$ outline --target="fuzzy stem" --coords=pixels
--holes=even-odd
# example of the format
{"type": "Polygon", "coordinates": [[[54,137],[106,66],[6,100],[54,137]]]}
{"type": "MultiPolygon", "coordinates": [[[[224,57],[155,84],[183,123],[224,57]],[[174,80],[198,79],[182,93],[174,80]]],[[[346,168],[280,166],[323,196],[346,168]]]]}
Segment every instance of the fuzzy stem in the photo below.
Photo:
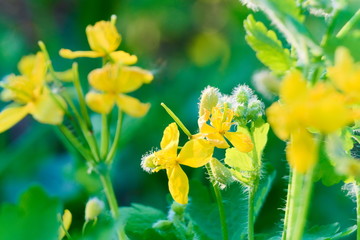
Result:
{"type": "Polygon", "coordinates": [[[190,132],[181,121],[170,108],[169,108],[163,103],[161,103],[161,105],[166,111],[170,116],[178,125],[188,137],[190,140],[192,137],[192,136],[190,132]]]}
{"type": "Polygon", "coordinates": [[[256,188],[253,186],[252,185],[249,189],[248,204],[248,240],[254,240],[254,221],[255,217],[254,212],[254,207],[256,188]]]}
{"type": "Polygon", "coordinates": [[[301,203],[300,194],[301,196],[302,182],[302,174],[298,173],[295,169],[292,173],[291,178],[291,182],[288,184],[291,184],[290,188],[291,190],[290,194],[288,194],[288,196],[286,204],[286,211],[288,212],[288,216],[287,221],[284,225],[284,230],[282,231],[286,232],[286,240],[296,240],[292,238],[293,230],[297,224],[297,218],[298,208],[301,203]]]}
{"type": "Polygon", "coordinates": [[[106,157],[108,152],[109,146],[109,127],[108,123],[107,114],[102,114],[102,121],[101,138],[100,153],[101,159],[105,160],[106,157]]]}
{"type": "MultiPolygon", "coordinates": [[[[115,221],[119,221],[120,214],[117,201],[115,195],[112,183],[110,177],[109,173],[104,173],[106,174],[100,174],[100,179],[107,198],[111,213],[115,221]]],[[[118,239],[120,240],[124,240],[128,239],[125,233],[123,226],[119,226],[117,231],[118,239]]]]}
{"type": "Polygon", "coordinates": [[[118,108],[118,117],[117,121],[116,130],[113,142],[111,147],[108,153],[106,158],[105,163],[110,164],[113,160],[115,156],[116,151],[120,140],[120,136],[121,130],[122,125],[123,113],[120,108],[119,110],[118,108]]]}
{"type": "Polygon", "coordinates": [[[208,163],[205,165],[209,176],[210,176],[210,181],[212,184],[214,191],[218,207],[220,219],[221,226],[222,232],[222,239],[224,240],[228,240],[229,238],[228,233],[228,229],[226,221],[225,209],[223,203],[221,192],[218,186],[217,186],[213,177],[212,171],[209,163],[208,163]]]}
{"type": "Polygon", "coordinates": [[[304,182],[302,191],[301,198],[302,199],[299,206],[298,207],[298,212],[297,223],[295,226],[293,237],[292,239],[297,240],[301,240],[306,225],[306,221],[308,210],[310,203],[310,201],[313,185],[314,168],[311,168],[303,177],[304,182]]]}
{"type": "Polygon", "coordinates": [[[345,36],[354,26],[356,23],[360,18],[360,8],[352,17],[341,29],[337,34],[336,36],[337,38],[341,38],[345,36]]]}
{"type": "MultiPolygon", "coordinates": [[[[280,239],[285,240],[287,235],[286,236],[286,232],[289,216],[289,209],[291,208],[290,204],[286,204],[285,212],[284,223],[284,231],[282,233],[282,238],[280,239]]],[[[288,201],[290,199],[290,195],[292,190],[292,186],[290,182],[288,184],[287,197],[288,201]]],[[[289,182],[291,178],[292,180],[292,173],[294,172],[290,171],[289,182]]]]}

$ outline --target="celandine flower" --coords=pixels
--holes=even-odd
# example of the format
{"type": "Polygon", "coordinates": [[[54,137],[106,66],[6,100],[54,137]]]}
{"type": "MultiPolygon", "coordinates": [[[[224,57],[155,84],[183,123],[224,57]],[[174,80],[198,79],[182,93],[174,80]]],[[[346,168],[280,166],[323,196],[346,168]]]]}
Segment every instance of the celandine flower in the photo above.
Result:
{"type": "Polygon", "coordinates": [[[213,107],[211,113],[205,109],[205,113],[201,116],[198,121],[199,127],[199,133],[194,136],[196,138],[201,137],[205,137],[209,141],[215,146],[219,148],[226,148],[230,147],[225,138],[237,149],[242,152],[250,152],[253,148],[253,144],[250,138],[246,134],[239,132],[230,132],[230,127],[236,123],[233,122],[234,111],[228,108],[221,109],[218,105],[217,107],[213,107]],[[209,120],[210,124],[207,123],[209,120]]]}
{"type": "Polygon", "coordinates": [[[298,171],[303,173],[310,169],[317,161],[317,145],[313,136],[307,129],[324,134],[328,134],[336,131],[347,125],[353,121],[353,114],[351,109],[347,106],[345,97],[340,93],[331,85],[327,83],[320,82],[311,87],[307,85],[307,83],[299,71],[293,70],[286,76],[281,85],[280,90],[280,101],[275,103],[267,109],[268,120],[277,136],[283,140],[290,140],[287,150],[287,158],[290,165],[298,171]]]}
{"type": "Polygon", "coordinates": [[[169,180],[168,184],[170,193],[175,201],[181,204],[186,204],[188,200],[189,185],[187,176],[180,166],[180,164],[196,168],[203,166],[211,160],[213,152],[213,146],[207,141],[203,139],[194,139],[187,142],[181,149],[180,153],[178,155],[179,133],[176,123],[171,123],[164,131],[163,137],[160,144],[161,150],[144,157],[142,165],[145,170],[156,172],[162,169],[165,169],[169,180]]]}
{"type": "Polygon", "coordinates": [[[115,103],[126,113],[134,117],[140,117],[146,114],[151,104],[145,104],[136,99],[125,94],[136,90],[141,87],[145,83],[149,83],[153,80],[153,76],[150,72],[137,67],[120,66],[119,64],[109,64],[101,68],[91,71],[88,77],[90,85],[96,90],[100,91],[102,92],[90,91],[86,96],[86,100],[88,105],[93,111],[106,114],[111,111],[115,103]]]}
{"type": "Polygon", "coordinates": [[[30,114],[38,121],[42,123],[52,124],[56,125],[62,123],[64,112],[66,105],[64,101],[60,96],[50,92],[50,91],[45,85],[45,80],[47,71],[47,67],[44,55],[40,51],[35,55],[25,57],[19,62],[18,67],[21,74],[20,76],[12,75],[8,76],[1,84],[4,89],[1,94],[3,100],[8,101],[13,101],[13,104],[11,104],[0,113],[0,132],[4,132],[21,120],[28,114],[30,114]]]}
{"type": "Polygon", "coordinates": [[[115,26],[115,21],[99,21],[93,26],[89,25],[86,29],[86,33],[89,45],[92,51],[73,51],[66,49],[61,49],[60,54],[62,57],[72,59],[80,57],[87,57],[91,58],[106,57],[110,58],[114,62],[120,62],[128,65],[137,63],[137,57],[123,51],[115,51],[119,46],[121,42],[121,36],[118,32],[115,26]]]}

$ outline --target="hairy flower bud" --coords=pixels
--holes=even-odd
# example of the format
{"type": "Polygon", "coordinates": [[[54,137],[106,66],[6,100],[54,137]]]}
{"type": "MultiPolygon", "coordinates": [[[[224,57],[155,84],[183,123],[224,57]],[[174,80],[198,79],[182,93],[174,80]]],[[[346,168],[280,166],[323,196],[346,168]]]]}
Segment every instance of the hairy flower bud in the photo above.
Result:
{"type": "Polygon", "coordinates": [[[151,173],[153,169],[154,169],[158,166],[154,163],[155,155],[152,153],[154,152],[152,152],[144,155],[141,160],[141,166],[145,172],[151,173]]]}
{"type": "Polygon", "coordinates": [[[200,99],[199,108],[199,116],[202,116],[206,110],[211,112],[211,109],[217,105],[220,97],[219,89],[209,86],[202,91],[200,99]]]}
{"type": "Polygon", "coordinates": [[[85,219],[86,221],[95,220],[101,212],[103,210],[104,206],[104,202],[95,197],[93,198],[91,198],[87,203],[85,209],[85,219]]]}
{"type": "Polygon", "coordinates": [[[264,112],[264,103],[259,100],[255,98],[254,98],[250,100],[248,105],[247,118],[250,120],[255,120],[263,116],[264,112]]]}
{"type": "Polygon", "coordinates": [[[251,89],[246,85],[238,85],[233,91],[232,95],[236,102],[240,104],[244,104],[247,105],[248,101],[251,99],[254,94],[252,89],[251,89]]]}
{"type": "Polygon", "coordinates": [[[213,159],[210,162],[210,164],[212,175],[211,177],[214,182],[222,189],[224,189],[227,185],[231,184],[234,180],[233,181],[232,175],[228,168],[223,165],[220,161],[215,158],[211,158],[213,159]]]}
{"type": "Polygon", "coordinates": [[[263,70],[255,73],[252,78],[253,83],[257,91],[262,94],[262,95],[268,99],[272,99],[275,95],[278,95],[281,81],[268,70],[263,70]]]}

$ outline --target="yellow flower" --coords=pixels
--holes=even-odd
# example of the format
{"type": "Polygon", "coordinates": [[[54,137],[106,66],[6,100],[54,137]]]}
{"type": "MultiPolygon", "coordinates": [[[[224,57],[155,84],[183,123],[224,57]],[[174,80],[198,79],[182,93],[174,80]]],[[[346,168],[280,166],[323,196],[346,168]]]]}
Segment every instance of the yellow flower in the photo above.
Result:
{"type": "Polygon", "coordinates": [[[237,132],[230,132],[230,128],[234,123],[232,122],[234,115],[233,109],[226,108],[222,110],[220,107],[213,107],[211,112],[205,109],[205,113],[199,118],[198,122],[200,131],[199,134],[195,135],[195,138],[200,137],[205,137],[209,141],[215,146],[219,148],[226,148],[230,147],[225,138],[230,141],[235,148],[242,152],[250,152],[253,148],[253,144],[251,140],[248,136],[243,133],[237,132]],[[210,125],[206,122],[210,121],[210,125]]]}
{"type": "Polygon", "coordinates": [[[335,89],[332,85],[321,82],[317,83],[313,86],[309,86],[299,71],[293,69],[284,79],[281,85],[279,94],[280,96],[280,101],[275,103],[267,109],[268,120],[277,136],[283,140],[291,139],[287,149],[287,158],[290,165],[298,171],[304,173],[316,163],[317,155],[317,146],[314,138],[307,129],[324,134],[328,134],[336,131],[349,124],[353,119],[353,114],[351,109],[347,106],[345,97],[335,89]]]}
{"type": "Polygon", "coordinates": [[[1,94],[3,100],[8,101],[14,101],[14,103],[10,105],[0,113],[0,132],[4,132],[21,120],[27,115],[30,114],[38,121],[42,123],[52,124],[56,125],[61,123],[63,119],[65,104],[64,100],[59,96],[50,92],[50,90],[45,86],[45,82],[47,67],[44,55],[40,52],[33,56],[25,56],[19,63],[18,69],[23,75],[18,76],[12,75],[8,76],[2,84],[3,90],[1,94]]]}
{"type": "Polygon", "coordinates": [[[89,45],[92,51],[73,51],[66,49],[61,49],[60,54],[62,57],[72,59],[80,57],[98,58],[99,57],[108,57],[114,62],[120,62],[128,65],[137,63],[137,57],[123,51],[115,51],[119,46],[121,42],[121,36],[118,32],[113,22],[105,21],[99,21],[93,26],[89,25],[86,29],[86,33],[89,45]]]}
{"type": "Polygon", "coordinates": [[[72,215],[70,211],[66,209],[65,209],[61,220],[62,224],[59,229],[59,233],[58,238],[60,240],[66,235],[65,229],[67,232],[70,227],[72,220],[72,215]]]}
{"type": "Polygon", "coordinates": [[[348,101],[351,102],[360,103],[360,63],[358,62],[355,63],[351,55],[350,54],[349,50],[344,47],[340,47],[336,50],[335,57],[335,65],[327,69],[329,77],[338,89],[345,93],[348,98],[348,101]]]}
{"type": "Polygon", "coordinates": [[[150,156],[155,168],[152,170],[156,172],[162,169],[165,169],[169,180],[168,184],[171,195],[175,201],[181,204],[186,204],[188,201],[188,196],[189,188],[188,179],[185,173],[180,166],[180,164],[196,168],[203,166],[211,160],[213,152],[213,146],[207,141],[203,139],[194,139],[187,142],[181,149],[180,153],[178,155],[179,132],[176,123],[172,123],[164,130],[164,134],[160,144],[161,149],[150,156]]]}
{"type": "Polygon", "coordinates": [[[108,64],[102,68],[93,70],[89,75],[89,84],[95,89],[102,92],[90,91],[86,96],[86,100],[88,105],[93,111],[106,114],[111,111],[115,103],[125,112],[131,116],[136,117],[140,117],[146,114],[151,104],[146,104],[142,103],[137,99],[124,94],[134,91],[141,87],[145,83],[150,83],[153,79],[153,75],[149,72],[138,67],[120,66],[116,64],[108,64]]]}

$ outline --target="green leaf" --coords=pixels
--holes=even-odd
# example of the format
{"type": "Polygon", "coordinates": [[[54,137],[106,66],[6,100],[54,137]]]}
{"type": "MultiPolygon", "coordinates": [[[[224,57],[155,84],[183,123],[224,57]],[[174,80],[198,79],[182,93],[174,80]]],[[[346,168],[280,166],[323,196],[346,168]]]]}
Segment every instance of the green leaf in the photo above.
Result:
{"type": "Polygon", "coordinates": [[[253,15],[249,15],[247,19],[244,21],[244,25],[246,32],[246,41],[252,48],[256,53],[259,60],[277,74],[281,74],[285,72],[291,68],[295,64],[293,59],[290,57],[290,53],[288,49],[284,48],[281,42],[277,37],[275,32],[267,29],[263,23],[255,21],[253,15]]]}
{"type": "MultiPolygon", "coordinates": [[[[314,177],[314,181],[319,181],[320,179],[325,186],[330,186],[335,184],[341,181],[345,180],[345,177],[336,172],[333,161],[334,156],[330,157],[329,156],[327,152],[324,143],[321,143],[319,147],[320,147],[319,154],[319,161],[316,168],[314,177]]],[[[328,145],[326,148],[329,148],[328,145]]],[[[335,147],[338,148],[338,146],[335,147]]]]}
{"type": "Polygon", "coordinates": [[[0,214],[0,235],[2,239],[23,240],[23,239],[32,240],[37,240],[41,239],[54,240],[58,239],[58,232],[60,225],[57,217],[60,212],[60,203],[58,199],[49,197],[41,187],[36,186],[31,188],[20,197],[20,201],[17,205],[5,203],[1,205],[0,214]]]}
{"type": "Polygon", "coordinates": [[[138,204],[132,204],[132,207],[123,207],[120,209],[121,215],[121,219],[125,224],[125,231],[129,238],[132,239],[142,240],[151,239],[162,239],[159,233],[158,233],[152,228],[153,224],[154,224],[160,220],[166,219],[165,214],[161,211],[157,209],[138,204]]]}
{"type": "Polygon", "coordinates": [[[250,157],[248,153],[245,153],[241,152],[235,148],[227,148],[226,151],[225,159],[224,160],[227,165],[231,167],[230,171],[235,178],[242,183],[246,184],[246,185],[250,183],[252,175],[255,170],[255,169],[253,165],[253,159],[250,157]]]}
{"type": "Polygon", "coordinates": [[[252,132],[252,139],[254,143],[257,154],[258,163],[259,167],[261,164],[262,154],[267,142],[268,138],[267,138],[270,125],[267,123],[265,123],[261,118],[260,121],[255,122],[255,123],[251,130],[252,132]]]}
{"type": "Polygon", "coordinates": [[[304,235],[304,240],[333,240],[341,238],[349,235],[356,231],[357,227],[356,225],[352,226],[341,231],[340,230],[340,224],[338,223],[334,223],[332,224],[320,226],[315,226],[306,231],[304,235]]]}
{"type": "MultiPolygon", "coordinates": [[[[209,240],[215,240],[222,239],[218,208],[215,199],[210,193],[209,189],[202,185],[198,182],[192,181],[190,188],[190,200],[186,210],[191,220],[196,236],[202,236],[198,239],[209,240]]],[[[246,189],[238,184],[233,184],[221,192],[225,209],[226,221],[228,225],[229,239],[239,239],[247,235],[247,212],[248,198],[246,189]]],[[[275,174],[270,168],[268,168],[269,172],[265,171],[264,176],[260,181],[259,187],[255,197],[255,216],[257,216],[264,203],[273,182],[275,174]]]]}

